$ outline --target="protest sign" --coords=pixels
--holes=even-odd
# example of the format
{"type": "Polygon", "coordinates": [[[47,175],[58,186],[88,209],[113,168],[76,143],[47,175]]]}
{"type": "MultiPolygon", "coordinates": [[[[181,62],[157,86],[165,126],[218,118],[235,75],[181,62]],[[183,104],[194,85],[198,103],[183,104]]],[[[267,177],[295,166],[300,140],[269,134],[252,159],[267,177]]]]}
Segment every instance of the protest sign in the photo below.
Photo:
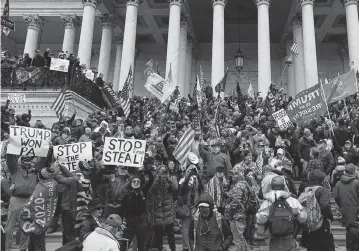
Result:
{"type": "Polygon", "coordinates": [[[147,77],[147,80],[145,86],[146,89],[155,96],[163,103],[173,92],[176,88],[170,81],[166,80],[159,75],[155,73],[152,73],[151,75],[147,77]]]}
{"type": "Polygon", "coordinates": [[[356,73],[355,69],[352,70],[344,74],[340,75],[333,79],[327,84],[323,86],[323,94],[326,99],[328,104],[336,102],[356,93],[357,91],[357,82],[356,73]]]}
{"type": "Polygon", "coordinates": [[[37,235],[44,232],[51,223],[53,217],[56,209],[58,193],[58,189],[57,182],[52,179],[48,180],[42,180],[37,184],[33,193],[28,201],[25,205],[21,210],[19,214],[19,228],[27,234],[32,233],[37,235]]]}
{"type": "Polygon", "coordinates": [[[46,157],[49,149],[51,138],[51,131],[49,130],[34,128],[18,126],[10,126],[10,131],[9,142],[7,150],[8,154],[20,155],[35,156],[46,157]]]}
{"type": "Polygon", "coordinates": [[[316,116],[322,115],[327,112],[326,104],[321,94],[320,87],[319,83],[316,85],[301,92],[297,94],[293,100],[288,104],[287,109],[287,113],[289,117],[292,122],[296,122],[298,124],[302,123],[315,117],[316,116]]]}
{"type": "Polygon", "coordinates": [[[8,100],[10,100],[10,103],[15,103],[17,104],[22,103],[26,103],[26,95],[24,94],[13,93],[9,93],[8,96],[8,100]]]}
{"type": "Polygon", "coordinates": [[[64,72],[68,72],[69,64],[69,60],[58,58],[53,58],[52,56],[51,61],[50,70],[64,72]]]}
{"type": "Polygon", "coordinates": [[[142,167],[145,155],[146,140],[126,139],[110,137],[106,137],[105,140],[103,154],[103,161],[105,165],[122,165],[136,167],[142,167]]]}
{"type": "Polygon", "coordinates": [[[67,167],[70,172],[76,171],[78,166],[79,161],[88,161],[93,159],[92,150],[92,142],[81,142],[79,143],[69,144],[54,146],[54,156],[59,162],[61,164],[67,167]]]}
{"type": "Polygon", "coordinates": [[[280,110],[272,114],[273,117],[276,121],[281,130],[285,130],[286,129],[290,126],[292,125],[292,124],[285,110],[283,109],[280,110]]]}

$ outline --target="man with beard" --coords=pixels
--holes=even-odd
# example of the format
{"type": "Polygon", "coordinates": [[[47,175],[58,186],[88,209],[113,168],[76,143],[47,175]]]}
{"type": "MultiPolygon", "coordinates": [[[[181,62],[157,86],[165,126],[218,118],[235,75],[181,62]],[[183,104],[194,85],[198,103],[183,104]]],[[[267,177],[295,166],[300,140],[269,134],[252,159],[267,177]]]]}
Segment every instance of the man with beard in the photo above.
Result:
{"type": "Polygon", "coordinates": [[[130,139],[134,139],[134,130],[132,126],[128,125],[127,125],[125,129],[124,134],[125,138],[130,139]]]}
{"type": "MultiPolygon", "coordinates": [[[[144,181],[144,177],[139,175],[140,174],[136,173],[131,177],[131,183],[130,188],[126,192],[125,196],[121,205],[120,214],[123,220],[122,228],[124,229],[123,237],[129,240],[130,244],[135,236],[137,240],[138,251],[144,251],[148,239],[150,226],[148,217],[148,213],[146,207],[146,196],[147,192],[143,188],[144,181]]],[[[121,245],[121,251],[126,251],[126,244],[121,245]]]]}
{"type": "Polygon", "coordinates": [[[231,230],[229,226],[229,222],[220,214],[214,209],[214,203],[212,198],[210,194],[205,192],[199,197],[198,204],[198,210],[195,214],[190,229],[189,233],[190,239],[193,243],[193,251],[227,251],[233,240],[233,238],[231,230]]]}

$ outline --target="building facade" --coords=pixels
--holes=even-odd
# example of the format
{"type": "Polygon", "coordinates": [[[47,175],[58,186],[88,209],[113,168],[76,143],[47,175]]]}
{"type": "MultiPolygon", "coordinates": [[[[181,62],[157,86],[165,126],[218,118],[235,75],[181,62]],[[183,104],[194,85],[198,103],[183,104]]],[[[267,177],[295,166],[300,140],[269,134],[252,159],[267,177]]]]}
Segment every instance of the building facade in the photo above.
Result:
{"type": "Polygon", "coordinates": [[[97,68],[98,72],[103,74],[105,82],[112,82],[115,90],[121,90],[130,69],[134,71],[134,95],[150,95],[145,88],[146,77],[144,73],[146,63],[152,58],[162,77],[166,76],[171,68],[173,80],[180,88],[184,97],[190,92],[201,67],[206,78],[214,87],[222,78],[227,67],[228,73],[226,93],[232,93],[238,81],[245,92],[250,82],[262,96],[266,95],[271,82],[282,85],[287,91],[288,95],[293,95],[306,88],[317,84],[319,80],[330,79],[354,67],[359,67],[359,39],[358,0],[295,0],[289,1],[275,0],[105,0],[12,0],[10,3],[10,18],[16,22],[16,30],[7,36],[2,36],[2,49],[6,49],[13,55],[28,53],[33,56],[36,48],[45,51],[48,47],[55,55],[62,50],[74,53],[87,68],[97,68]],[[244,55],[243,69],[239,72],[233,61],[239,47],[244,55]],[[290,50],[294,42],[298,47],[298,54],[294,55],[290,50]]]}

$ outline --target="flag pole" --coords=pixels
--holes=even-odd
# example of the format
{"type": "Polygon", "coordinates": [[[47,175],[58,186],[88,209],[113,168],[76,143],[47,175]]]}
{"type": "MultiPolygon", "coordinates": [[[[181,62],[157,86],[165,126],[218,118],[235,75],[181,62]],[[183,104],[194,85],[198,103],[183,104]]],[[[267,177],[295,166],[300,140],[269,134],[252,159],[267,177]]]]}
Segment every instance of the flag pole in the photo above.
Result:
{"type": "Polygon", "coordinates": [[[350,119],[349,113],[346,103],[346,98],[344,98],[344,103],[346,111],[347,111],[348,119],[350,119]]]}
{"type": "MultiPolygon", "coordinates": [[[[322,91],[322,96],[324,100],[327,110],[330,121],[331,120],[332,122],[328,106],[326,97],[323,86],[321,81],[320,80],[320,84],[322,91]]],[[[330,124],[331,130],[333,134],[334,137],[334,132],[333,127],[331,122],[330,124]]]]}

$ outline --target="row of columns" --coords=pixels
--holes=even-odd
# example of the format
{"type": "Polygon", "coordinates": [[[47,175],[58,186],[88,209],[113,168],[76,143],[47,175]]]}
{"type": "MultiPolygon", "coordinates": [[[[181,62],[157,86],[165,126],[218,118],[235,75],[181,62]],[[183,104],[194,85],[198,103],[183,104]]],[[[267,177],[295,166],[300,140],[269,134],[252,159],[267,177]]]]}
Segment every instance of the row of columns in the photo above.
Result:
{"type": "MultiPolygon", "coordinates": [[[[302,17],[295,17],[292,22],[293,32],[293,39],[299,46],[299,57],[293,57],[293,70],[287,72],[295,75],[290,77],[295,82],[295,88],[290,88],[295,94],[318,83],[318,76],[313,8],[315,0],[297,0],[302,6],[302,17]]],[[[189,75],[192,59],[192,44],[187,35],[188,29],[186,17],[181,15],[181,9],[184,0],[169,0],[170,11],[166,63],[166,77],[171,69],[173,83],[179,86],[182,92],[188,93],[190,74],[189,75]]],[[[143,0],[126,0],[126,19],[122,45],[119,38],[117,38],[115,73],[113,81],[114,89],[118,90],[122,88],[130,68],[134,67],[137,20],[138,8],[143,0]]],[[[271,82],[270,35],[269,28],[269,14],[270,0],[255,0],[258,11],[258,89],[262,96],[266,96],[271,82]]],[[[213,10],[212,66],[211,80],[213,88],[223,77],[224,73],[224,9],[228,0],[212,0],[213,10]]],[[[89,67],[91,58],[93,33],[96,10],[99,4],[98,0],[83,0],[84,7],[78,53],[81,63],[89,67]]],[[[359,43],[358,0],[341,0],[346,10],[349,56],[350,62],[359,65],[359,43]]],[[[99,65],[99,73],[104,74],[104,80],[108,82],[108,76],[113,30],[115,26],[114,18],[108,14],[101,17],[102,35],[99,65]]],[[[36,48],[40,29],[45,21],[37,15],[26,15],[24,18],[28,28],[24,52],[33,57],[36,48]]],[[[79,21],[78,17],[71,15],[61,16],[65,26],[63,51],[73,52],[75,34],[79,21]]]]}
{"type": "MultiPolygon", "coordinates": [[[[288,86],[289,94],[293,96],[297,93],[318,83],[318,72],[314,23],[313,10],[314,0],[298,0],[302,7],[302,15],[293,17],[291,24],[293,31],[293,41],[290,37],[287,42],[287,56],[291,53],[288,49],[292,44],[294,42],[298,44],[299,52],[298,56],[293,58],[293,64],[288,69],[288,86]]],[[[346,12],[347,29],[348,39],[349,58],[350,68],[354,67],[358,68],[359,60],[359,49],[357,45],[359,44],[359,32],[358,9],[358,0],[341,0],[345,8],[346,12]]]]}

